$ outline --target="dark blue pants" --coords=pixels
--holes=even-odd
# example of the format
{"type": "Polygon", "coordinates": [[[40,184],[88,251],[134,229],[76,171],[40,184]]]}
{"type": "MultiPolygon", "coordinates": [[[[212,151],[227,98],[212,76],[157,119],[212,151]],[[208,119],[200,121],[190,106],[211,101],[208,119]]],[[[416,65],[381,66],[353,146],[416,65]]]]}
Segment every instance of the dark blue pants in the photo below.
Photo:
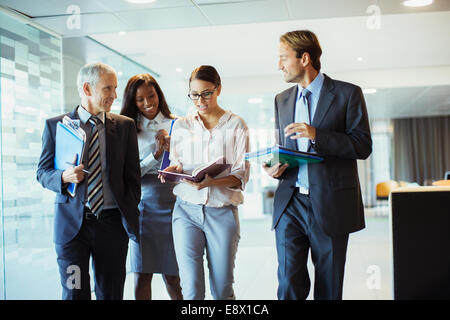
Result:
{"type": "Polygon", "coordinates": [[[126,273],[126,259],[128,248],[128,236],[121,222],[120,212],[117,209],[117,213],[100,220],[84,220],[81,229],[75,238],[69,242],[63,245],[55,245],[62,287],[63,289],[62,298],[65,300],[91,300],[91,291],[89,271],[89,265],[91,255],[92,257],[92,266],[94,274],[95,292],[97,300],[122,300],[126,273]]]}
{"type": "Polygon", "coordinates": [[[310,248],[315,271],[314,282],[314,300],[342,300],[342,294],[344,271],[348,239],[348,235],[337,237],[330,237],[323,230],[314,216],[309,196],[295,192],[281,217],[275,229],[278,260],[278,279],[279,283],[277,295],[280,300],[305,300],[309,293],[311,284],[307,267],[308,256],[310,248]]]}

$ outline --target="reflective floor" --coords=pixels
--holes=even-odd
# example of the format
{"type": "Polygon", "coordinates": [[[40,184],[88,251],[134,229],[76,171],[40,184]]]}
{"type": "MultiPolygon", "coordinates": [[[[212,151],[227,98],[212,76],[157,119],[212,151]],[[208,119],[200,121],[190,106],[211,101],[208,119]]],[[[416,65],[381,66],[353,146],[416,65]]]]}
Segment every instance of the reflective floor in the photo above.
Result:
{"type": "MultiPolygon", "coordinates": [[[[366,229],[350,235],[347,256],[346,269],[345,273],[343,298],[347,300],[381,300],[392,299],[392,273],[390,265],[389,242],[389,231],[388,218],[385,214],[385,210],[379,208],[366,213],[366,229]]],[[[274,233],[270,230],[271,222],[271,216],[263,219],[247,220],[241,220],[241,238],[236,260],[235,277],[235,283],[234,288],[237,299],[262,300],[269,300],[276,299],[277,281],[277,266],[274,233]]],[[[161,275],[155,275],[152,284],[152,295],[154,300],[164,300],[169,299],[161,275]]],[[[134,299],[133,288],[134,275],[128,273],[125,288],[125,299],[134,299]]],[[[208,275],[206,271],[206,299],[211,299],[208,283],[208,275]]],[[[309,271],[313,288],[313,264],[309,260],[309,271]]],[[[307,299],[313,299],[312,291],[307,299]]],[[[205,261],[205,271],[207,269],[205,261]]]]}
{"type": "MultiPolygon", "coordinates": [[[[387,215],[387,207],[378,207],[366,210],[366,229],[350,235],[347,257],[343,297],[345,299],[392,299],[392,274],[390,266],[389,239],[389,223],[387,215]]],[[[43,230],[39,223],[43,219],[38,219],[33,223],[16,222],[22,227],[17,244],[12,243],[7,247],[6,256],[6,299],[61,299],[61,290],[59,276],[54,248],[51,238],[51,226],[46,227],[46,232],[41,233],[39,237],[33,237],[42,240],[35,242],[31,241],[33,230],[43,230]],[[23,233],[23,239],[19,238],[23,233]]],[[[270,230],[271,224],[271,216],[266,216],[261,219],[241,219],[241,239],[238,248],[235,271],[235,294],[238,299],[256,300],[261,299],[276,299],[277,281],[277,265],[274,232],[270,230]]],[[[160,275],[155,275],[153,281],[153,299],[168,299],[164,284],[160,275]]],[[[124,299],[134,299],[133,286],[133,274],[127,274],[124,299]]],[[[211,299],[209,292],[208,281],[206,280],[207,291],[206,298],[211,299]]],[[[312,263],[309,263],[310,276],[314,275],[312,263]]],[[[206,279],[208,279],[207,269],[205,265],[206,279]]],[[[93,289],[93,280],[91,271],[91,281],[93,289]]],[[[311,293],[308,299],[312,299],[311,293]]]]}

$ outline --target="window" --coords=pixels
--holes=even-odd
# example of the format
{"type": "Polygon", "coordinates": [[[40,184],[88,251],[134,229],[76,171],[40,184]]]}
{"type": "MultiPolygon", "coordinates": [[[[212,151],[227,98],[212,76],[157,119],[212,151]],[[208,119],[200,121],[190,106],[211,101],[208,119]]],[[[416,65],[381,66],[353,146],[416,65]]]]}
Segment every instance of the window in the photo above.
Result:
{"type": "Polygon", "coordinates": [[[3,298],[12,299],[58,299],[60,291],[58,273],[52,238],[53,230],[53,207],[54,193],[44,190],[36,180],[36,170],[41,150],[41,134],[45,119],[61,113],[62,97],[62,78],[61,39],[53,35],[18,21],[14,18],[0,12],[0,71],[1,91],[0,95],[1,133],[1,174],[2,196],[1,200],[2,234],[3,243],[2,250],[3,259],[1,285],[3,298]]]}

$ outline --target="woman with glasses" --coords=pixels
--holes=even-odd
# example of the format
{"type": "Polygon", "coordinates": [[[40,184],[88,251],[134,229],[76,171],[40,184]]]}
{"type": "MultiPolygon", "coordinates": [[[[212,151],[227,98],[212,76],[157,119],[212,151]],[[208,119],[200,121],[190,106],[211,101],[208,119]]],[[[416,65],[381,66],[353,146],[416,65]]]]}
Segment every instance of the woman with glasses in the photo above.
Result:
{"type": "MultiPolygon", "coordinates": [[[[226,111],[219,106],[217,99],[221,92],[221,79],[215,68],[211,66],[200,66],[192,72],[189,82],[189,96],[197,109],[193,115],[187,116],[176,121],[173,128],[170,150],[171,165],[165,171],[190,173],[198,166],[224,156],[230,168],[213,178],[208,176],[198,183],[186,180],[174,187],[174,193],[177,197],[173,213],[172,224],[175,250],[180,273],[181,285],[184,299],[192,300],[205,299],[205,284],[203,264],[203,257],[205,250],[209,269],[211,294],[214,299],[235,299],[233,288],[233,272],[238,243],[240,236],[237,206],[243,203],[243,191],[249,177],[249,162],[244,160],[244,155],[249,149],[248,128],[243,119],[229,111],[226,111]]],[[[163,175],[160,175],[161,182],[165,181],[163,175]]]]}
{"type": "Polygon", "coordinates": [[[175,201],[173,194],[173,184],[162,185],[158,179],[158,169],[160,169],[164,151],[168,151],[170,142],[168,133],[175,117],[170,111],[161,88],[153,77],[148,74],[139,74],[130,78],[125,89],[121,114],[129,117],[135,120],[137,131],[142,181],[141,182],[141,201],[139,205],[140,213],[140,242],[131,241],[130,250],[131,269],[135,274],[135,296],[136,300],[151,299],[151,282],[154,273],[161,273],[169,295],[173,300],[181,300],[182,296],[172,237],[172,212],[175,201]]]}

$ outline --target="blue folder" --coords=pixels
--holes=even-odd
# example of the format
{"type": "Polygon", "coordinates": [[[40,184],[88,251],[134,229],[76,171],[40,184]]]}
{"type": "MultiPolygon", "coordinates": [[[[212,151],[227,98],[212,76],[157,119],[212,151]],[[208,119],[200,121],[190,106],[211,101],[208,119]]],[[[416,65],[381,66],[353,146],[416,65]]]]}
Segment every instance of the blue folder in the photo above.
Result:
{"type": "MultiPolygon", "coordinates": [[[[164,151],[163,156],[162,162],[161,163],[160,170],[164,170],[165,168],[169,166],[170,162],[169,157],[170,153],[166,151],[164,151]]],[[[170,129],[169,134],[169,138],[171,135],[173,126],[176,119],[172,120],[170,129]]]]}
{"type": "MultiPolygon", "coordinates": [[[[85,142],[82,137],[78,135],[68,126],[58,121],[56,131],[55,153],[54,162],[54,168],[60,170],[65,170],[71,165],[68,163],[72,163],[74,157],[76,154],[76,160],[73,166],[76,166],[80,164],[83,157],[84,147],[85,142]]],[[[67,188],[67,192],[73,197],[75,196],[77,184],[73,183],[70,183],[67,188]]]]}

